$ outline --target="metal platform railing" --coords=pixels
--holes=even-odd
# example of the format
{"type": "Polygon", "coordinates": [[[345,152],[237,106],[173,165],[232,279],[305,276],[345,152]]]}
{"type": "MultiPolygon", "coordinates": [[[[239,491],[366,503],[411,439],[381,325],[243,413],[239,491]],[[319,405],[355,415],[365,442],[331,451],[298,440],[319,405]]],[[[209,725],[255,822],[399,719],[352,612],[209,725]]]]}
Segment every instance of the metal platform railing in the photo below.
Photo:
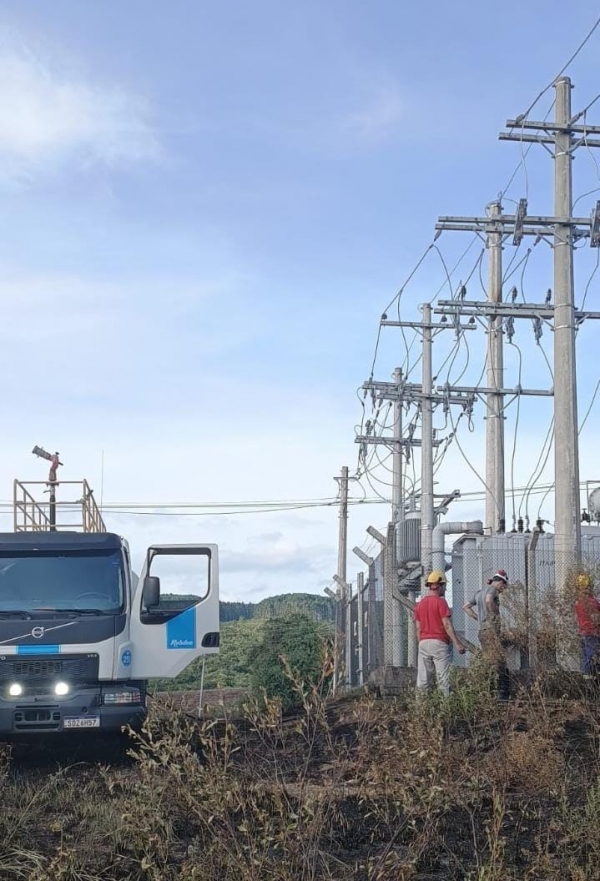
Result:
{"type": "Polygon", "coordinates": [[[15,480],[13,497],[14,511],[14,532],[45,531],[80,531],[88,533],[97,533],[106,532],[106,528],[92,490],[85,479],[80,481],[60,481],[53,483],[46,481],[30,481],[26,482],[15,480]],[[57,491],[66,487],[75,498],[68,499],[57,499],[57,491]],[[40,500],[34,496],[39,487],[45,488],[42,492],[48,494],[47,499],[40,500]]]}

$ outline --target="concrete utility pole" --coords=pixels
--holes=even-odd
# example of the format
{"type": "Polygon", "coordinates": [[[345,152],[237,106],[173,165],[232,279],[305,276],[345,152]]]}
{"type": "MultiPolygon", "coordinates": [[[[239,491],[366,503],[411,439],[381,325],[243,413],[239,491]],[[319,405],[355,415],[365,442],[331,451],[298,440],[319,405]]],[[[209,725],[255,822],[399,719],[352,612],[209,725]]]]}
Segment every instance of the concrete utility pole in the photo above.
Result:
{"type": "MultiPolygon", "coordinates": [[[[486,436],[486,494],[485,527],[492,533],[505,531],[505,485],[504,462],[504,395],[494,392],[487,395],[486,436]]],[[[492,315],[488,320],[487,366],[487,384],[490,389],[502,389],[504,384],[502,317],[492,315]]],[[[498,231],[490,231],[487,236],[488,260],[488,301],[495,304],[502,302],[502,234],[498,231]]],[[[489,206],[489,217],[498,220],[502,214],[502,205],[498,201],[489,206]]]]}
{"type": "Polygon", "coordinates": [[[571,568],[580,564],[581,554],[578,422],[574,301],[572,205],[572,177],[573,143],[569,126],[571,119],[571,81],[567,76],[556,81],[555,120],[557,127],[555,138],[555,213],[557,220],[554,230],[554,395],[555,430],[555,564],[558,583],[565,580],[571,568]]]}
{"type": "MultiPolygon", "coordinates": [[[[490,253],[490,294],[488,302],[440,300],[434,312],[448,315],[486,317],[492,320],[523,318],[554,322],[554,390],[501,389],[500,376],[492,377],[488,371],[488,388],[478,390],[488,395],[488,406],[496,407],[504,396],[554,394],[555,436],[555,545],[556,587],[560,594],[564,589],[569,571],[581,561],[578,430],[575,336],[577,325],[586,318],[600,319],[600,313],[576,311],[574,304],[573,253],[574,242],[588,238],[591,247],[600,247],[600,202],[597,202],[591,217],[572,217],[572,162],[574,150],[583,145],[588,149],[600,147],[600,126],[577,123],[584,112],[571,116],[571,80],[563,76],[556,81],[555,121],[533,121],[522,116],[507,121],[509,131],[500,133],[501,140],[541,144],[555,159],[555,216],[527,215],[527,199],[520,199],[515,215],[504,215],[499,204],[496,211],[484,218],[447,216],[439,219],[435,230],[458,230],[485,233],[491,250],[497,248],[508,234],[513,233],[512,244],[518,246],[525,235],[554,240],[554,303],[505,303],[493,297],[498,291],[499,267],[490,253]]],[[[499,449],[498,434],[491,433],[488,448],[488,487],[494,491],[500,473],[496,454],[499,449]]],[[[489,352],[494,358],[493,366],[498,372],[500,352],[490,347],[501,344],[490,331],[489,352]]],[[[489,505],[486,511],[486,525],[490,526],[489,505]]]]}
{"type": "MultiPolygon", "coordinates": [[[[402,389],[402,368],[395,368],[393,376],[393,381],[396,386],[397,394],[393,404],[394,417],[393,432],[393,458],[392,497],[392,521],[394,525],[404,520],[404,480],[403,469],[404,465],[402,437],[403,428],[402,419],[403,398],[402,389]]],[[[392,635],[393,645],[391,662],[393,666],[400,666],[402,662],[402,610],[398,602],[392,601],[390,605],[392,613],[392,635]]],[[[389,572],[391,578],[397,579],[397,561],[393,552],[388,556],[393,572],[389,572]]],[[[408,632],[408,638],[410,643],[411,630],[409,621],[408,632]]],[[[394,534],[394,550],[396,546],[394,534]]]]}
{"type": "Polygon", "coordinates": [[[353,601],[352,594],[352,584],[346,582],[344,586],[345,600],[344,599],[345,609],[345,675],[344,679],[346,687],[352,687],[352,605],[353,601]]]}
{"type": "Polygon", "coordinates": [[[432,395],[433,391],[432,344],[432,306],[428,303],[422,306],[422,372],[421,431],[421,560],[423,568],[422,591],[424,591],[425,580],[432,567],[432,532],[435,525],[435,516],[433,486],[433,408],[432,395]]]}
{"type": "Polygon", "coordinates": [[[362,686],[365,680],[364,676],[365,670],[363,642],[364,624],[364,573],[361,572],[357,574],[357,646],[358,666],[357,670],[358,678],[358,685],[362,686]]]}
{"type": "Polygon", "coordinates": [[[347,536],[349,468],[345,465],[341,470],[340,478],[334,478],[339,482],[340,497],[339,520],[338,559],[336,586],[337,601],[335,605],[336,613],[336,630],[334,644],[334,664],[333,687],[334,693],[347,679],[349,671],[347,671],[345,676],[341,675],[340,667],[345,656],[346,609],[347,599],[346,579],[347,571],[347,536]]]}
{"type": "Polygon", "coordinates": [[[392,459],[393,465],[392,488],[392,522],[396,523],[404,519],[403,455],[402,434],[402,409],[403,405],[402,384],[402,372],[401,368],[395,368],[393,376],[393,380],[397,393],[393,405],[394,418],[393,429],[393,454],[392,459]]]}

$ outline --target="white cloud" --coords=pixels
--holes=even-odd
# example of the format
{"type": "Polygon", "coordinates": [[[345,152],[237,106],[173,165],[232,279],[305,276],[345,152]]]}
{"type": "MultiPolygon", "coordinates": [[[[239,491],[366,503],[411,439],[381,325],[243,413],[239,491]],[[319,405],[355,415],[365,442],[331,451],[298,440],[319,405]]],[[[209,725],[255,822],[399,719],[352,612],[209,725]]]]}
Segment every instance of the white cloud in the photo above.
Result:
{"type": "Polygon", "coordinates": [[[377,88],[362,108],[349,114],[346,119],[345,124],[349,134],[353,139],[371,144],[380,143],[390,137],[396,132],[405,112],[405,104],[397,87],[393,83],[377,88]]]}
{"type": "Polygon", "coordinates": [[[75,159],[82,165],[98,163],[111,165],[118,162],[154,159],[159,153],[158,141],[149,120],[149,107],[143,100],[117,86],[103,86],[85,81],[72,73],[67,74],[28,51],[7,45],[5,39],[0,46],[0,81],[2,85],[2,100],[0,104],[0,152],[6,175],[11,179],[26,179],[49,167],[56,167],[65,161],[75,159]]]}

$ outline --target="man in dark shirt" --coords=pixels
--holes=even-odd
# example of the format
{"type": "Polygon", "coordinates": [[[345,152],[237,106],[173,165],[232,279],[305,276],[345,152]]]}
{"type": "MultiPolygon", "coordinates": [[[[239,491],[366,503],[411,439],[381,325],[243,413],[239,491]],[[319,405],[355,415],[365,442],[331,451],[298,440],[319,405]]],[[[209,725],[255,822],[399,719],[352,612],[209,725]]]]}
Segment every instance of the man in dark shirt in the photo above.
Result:
{"type": "Polygon", "coordinates": [[[501,700],[508,700],[510,692],[510,681],[506,662],[505,651],[501,635],[500,596],[508,584],[508,577],[505,570],[500,569],[488,581],[463,607],[466,614],[479,623],[478,637],[484,655],[492,665],[496,668],[498,680],[498,695],[501,700]]]}
{"type": "Polygon", "coordinates": [[[444,596],[446,585],[445,575],[440,571],[434,571],[428,576],[427,583],[430,592],[416,605],[414,613],[418,643],[417,689],[426,690],[430,688],[434,671],[438,688],[445,694],[449,694],[449,682],[450,658],[449,645],[453,644],[459,653],[463,655],[466,650],[453,628],[450,610],[444,596]]]}

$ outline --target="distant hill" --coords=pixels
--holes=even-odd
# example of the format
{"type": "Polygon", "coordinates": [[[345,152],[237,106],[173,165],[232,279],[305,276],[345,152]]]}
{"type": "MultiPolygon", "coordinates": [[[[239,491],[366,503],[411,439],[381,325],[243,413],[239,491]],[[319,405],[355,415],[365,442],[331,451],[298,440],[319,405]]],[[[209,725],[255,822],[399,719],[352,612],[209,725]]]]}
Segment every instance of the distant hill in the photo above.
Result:
{"type": "MultiPolygon", "coordinates": [[[[295,613],[304,613],[310,615],[319,621],[333,622],[335,618],[334,602],[330,597],[301,593],[278,595],[266,598],[258,603],[228,602],[224,601],[220,602],[220,619],[222,623],[241,620],[264,619],[283,617],[295,613]]],[[[191,595],[164,594],[161,598],[161,608],[168,609],[183,608],[197,598],[191,595]]]]}

